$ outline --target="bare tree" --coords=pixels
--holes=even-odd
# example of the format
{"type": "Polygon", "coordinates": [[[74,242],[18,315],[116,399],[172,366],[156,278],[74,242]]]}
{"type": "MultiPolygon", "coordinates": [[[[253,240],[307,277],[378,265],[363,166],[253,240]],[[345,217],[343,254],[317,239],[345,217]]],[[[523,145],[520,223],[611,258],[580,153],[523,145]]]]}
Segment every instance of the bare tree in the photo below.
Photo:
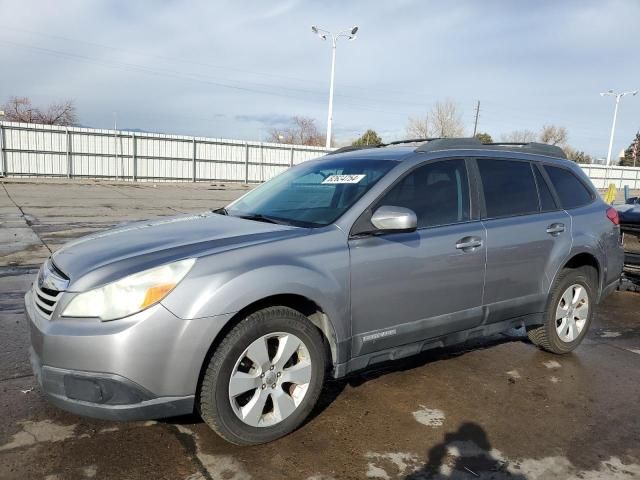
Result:
{"type": "Polygon", "coordinates": [[[589,164],[593,163],[593,158],[587,154],[583,151],[579,151],[568,145],[565,145],[562,147],[568,159],[576,162],[577,163],[585,164],[589,164]]]}
{"type": "Polygon", "coordinates": [[[60,103],[53,103],[45,110],[40,112],[40,123],[55,125],[69,126],[77,124],[77,117],[75,107],[71,100],[67,100],[60,103]]]}
{"type": "Polygon", "coordinates": [[[527,143],[536,141],[537,136],[533,131],[524,129],[526,130],[516,130],[501,136],[501,141],[511,143],[527,143]]]}
{"type": "Polygon", "coordinates": [[[11,97],[7,103],[2,108],[5,112],[5,119],[9,121],[29,123],[35,123],[66,126],[75,125],[77,121],[76,111],[73,102],[69,100],[59,103],[52,103],[45,111],[33,106],[31,100],[27,97],[11,97]]]}
{"type": "Polygon", "coordinates": [[[554,145],[566,145],[568,138],[568,132],[566,128],[561,126],[549,125],[544,125],[541,130],[538,137],[539,141],[543,143],[554,145]]]}
{"type": "Polygon", "coordinates": [[[407,136],[413,138],[426,138],[437,137],[441,138],[452,137],[459,137],[464,136],[464,128],[460,111],[457,105],[449,99],[444,101],[436,103],[429,113],[422,117],[410,117],[406,128],[407,136]]]}
{"type": "Polygon", "coordinates": [[[464,136],[464,128],[461,114],[457,105],[450,100],[446,100],[443,102],[437,102],[431,111],[431,123],[436,137],[460,137],[464,136]]]}
{"type": "Polygon", "coordinates": [[[8,121],[30,123],[35,123],[36,119],[38,115],[36,110],[32,105],[30,100],[26,97],[12,97],[3,105],[2,109],[5,113],[4,119],[8,121]]]}
{"type": "Polygon", "coordinates": [[[304,145],[317,146],[323,146],[326,142],[326,136],[319,131],[315,123],[315,119],[308,117],[294,116],[292,120],[292,126],[284,129],[271,129],[269,140],[276,143],[304,145]]]}
{"type": "Polygon", "coordinates": [[[407,124],[406,129],[406,133],[408,138],[429,138],[433,136],[433,130],[431,126],[429,115],[422,117],[410,117],[407,124]]]}

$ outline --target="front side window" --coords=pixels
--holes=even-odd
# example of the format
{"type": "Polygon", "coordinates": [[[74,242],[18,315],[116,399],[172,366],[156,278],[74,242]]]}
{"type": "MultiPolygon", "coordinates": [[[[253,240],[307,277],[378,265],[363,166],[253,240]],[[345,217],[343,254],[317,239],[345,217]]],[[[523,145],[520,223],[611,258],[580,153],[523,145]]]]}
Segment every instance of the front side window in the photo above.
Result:
{"type": "Polygon", "coordinates": [[[398,162],[390,160],[339,158],[320,161],[313,161],[291,169],[260,186],[226,207],[225,212],[229,215],[305,227],[318,227],[332,224],[398,162]]]}
{"type": "Polygon", "coordinates": [[[557,193],[563,208],[570,209],[586,205],[592,202],[592,195],[582,182],[571,172],[567,169],[545,165],[544,167],[557,193]]]}
{"type": "Polygon", "coordinates": [[[469,187],[465,161],[460,159],[431,163],[417,168],[403,178],[377,203],[378,207],[384,205],[404,207],[416,212],[418,228],[423,228],[462,222],[470,220],[469,187]]]}
{"type": "Polygon", "coordinates": [[[534,213],[539,211],[538,195],[532,169],[528,162],[492,159],[479,159],[478,163],[484,194],[487,218],[493,218],[534,213]]]}

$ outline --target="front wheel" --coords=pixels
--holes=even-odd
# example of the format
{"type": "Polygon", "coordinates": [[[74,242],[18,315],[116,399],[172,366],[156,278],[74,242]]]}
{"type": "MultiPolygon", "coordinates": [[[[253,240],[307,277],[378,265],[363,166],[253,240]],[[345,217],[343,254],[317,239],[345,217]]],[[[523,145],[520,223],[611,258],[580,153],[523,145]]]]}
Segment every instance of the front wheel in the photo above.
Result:
{"type": "Polygon", "coordinates": [[[583,268],[562,270],[558,275],[551,289],[544,316],[544,325],[529,327],[527,333],[530,340],[539,347],[556,354],[563,354],[574,350],[581,342],[586,335],[591,322],[595,297],[596,275],[592,268],[585,267],[583,268]]]}
{"type": "Polygon", "coordinates": [[[205,422],[224,439],[237,445],[249,445],[269,442],[285,435],[296,429],[307,417],[317,401],[323,385],[326,366],[326,357],[321,335],[306,317],[293,309],[282,307],[271,307],[251,314],[232,329],[217,348],[208,365],[202,381],[198,401],[198,409],[205,422]]]}

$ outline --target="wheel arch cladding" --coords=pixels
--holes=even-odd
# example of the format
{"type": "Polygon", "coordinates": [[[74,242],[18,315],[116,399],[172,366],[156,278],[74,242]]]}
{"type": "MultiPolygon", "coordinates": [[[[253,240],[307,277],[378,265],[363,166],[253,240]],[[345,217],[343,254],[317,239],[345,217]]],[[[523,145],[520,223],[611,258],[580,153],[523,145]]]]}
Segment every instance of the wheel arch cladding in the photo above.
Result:
{"type": "Polygon", "coordinates": [[[595,272],[596,288],[596,296],[600,291],[602,286],[601,285],[602,275],[600,263],[594,255],[588,252],[581,252],[572,255],[570,259],[564,264],[562,268],[574,268],[589,267],[593,268],[595,272]]]}
{"type": "Polygon", "coordinates": [[[222,341],[231,330],[241,321],[248,316],[257,311],[270,307],[278,306],[287,307],[297,311],[306,317],[320,332],[324,341],[328,360],[335,366],[338,362],[339,356],[338,347],[339,343],[336,337],[335,327],[320,305],[314,301],[302,295],[296,294],[276,294],[254,301],[237,312],[227,321],[211,344],[201,364],[198,380],[198,390],[202,382],[202,379],[211,358],[222,341]]]}

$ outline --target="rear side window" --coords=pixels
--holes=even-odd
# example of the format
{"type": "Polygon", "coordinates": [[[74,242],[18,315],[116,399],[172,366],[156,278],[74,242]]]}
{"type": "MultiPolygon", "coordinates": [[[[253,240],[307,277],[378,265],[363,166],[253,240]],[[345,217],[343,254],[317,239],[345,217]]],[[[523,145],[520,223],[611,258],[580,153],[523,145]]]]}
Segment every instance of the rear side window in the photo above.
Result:
{"type": "Polygon", "coordinates": [[[553,196],[551,192],[547,183],[538,168],[534,167],[535,174],[536,180],[538,187],[538,191],[540,198],[540,202],[542,211],[546,211],[555,210],[557,207],[553,196]]]}
{"type": "Polygon", "coordinates": [[[464,160],[453,159],[428,164],[417,168],[402,179],[378,202],[377,206],[387,205],[398,206],[408,208],[416,213],[419,228],[429,227],[452,224],[470,220],[470,208],[468,179],[464,160]]]}
{"type": "Polygon", "coordinates": [[[562,208],[567,209],[575,208],[589,204],[593,198],[591,193],[583,183],[571,172],[567,169],[545,165],[544,167],[552,183],[561,202],[562,208]]]}
{"type": "Polygon", "coordinates": [[[478,165],[483,187],[487,217],[491,218],[535,213],[539,211],[538,195],[531,166],[528,162],[491,159],[478,159],[478,165]]]}

